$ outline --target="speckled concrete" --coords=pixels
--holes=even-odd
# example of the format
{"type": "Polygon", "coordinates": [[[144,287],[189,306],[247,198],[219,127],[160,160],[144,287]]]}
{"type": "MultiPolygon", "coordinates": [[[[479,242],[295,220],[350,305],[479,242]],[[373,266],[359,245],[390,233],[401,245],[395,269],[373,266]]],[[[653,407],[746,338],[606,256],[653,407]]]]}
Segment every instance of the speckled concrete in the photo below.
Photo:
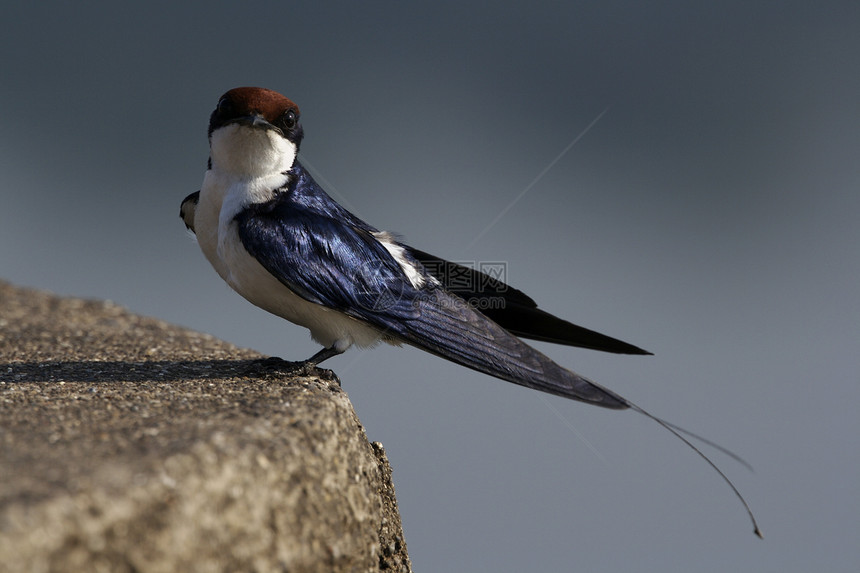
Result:
{"type": "Polygon", "coordinates": [[[332,373],[321,369],[292,376],[261,367],[258,355],[203,334],[133,314],[110,302],[62,298],[0,282],[0,571],[291,571],[410,571],[386,455],[380,444],[370,444],[347,396],[332,373]]]}

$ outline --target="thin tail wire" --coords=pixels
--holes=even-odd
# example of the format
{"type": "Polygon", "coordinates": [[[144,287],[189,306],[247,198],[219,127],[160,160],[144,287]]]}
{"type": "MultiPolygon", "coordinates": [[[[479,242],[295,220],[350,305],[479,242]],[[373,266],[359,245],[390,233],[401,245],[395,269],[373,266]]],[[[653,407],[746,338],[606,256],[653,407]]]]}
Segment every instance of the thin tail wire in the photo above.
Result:
{"type": "Polygon", "coordinates": [[[735,454],[722,447],[691,432],[664,420],[654,415],[632,402],[625,399],[625,401],[631,409],[653,420],[684,443],[700,456],[728,485],[743,505],[754,527],[754,532],[758,537],[764,539],[756,519],[747,501],[734,484],[727,476],[714,462],[689,440],[682,435],[682,433],[695,438],[725,453],[751,469],[750,465],[735,454]]]}
{"type": "Polygon", "coordinates": [[[698,434],[672,423],[665,420],[661,420],[664,424],[674,430],[691,437],[719,451],[725,455],[733,459],[737,462],[745,467],[751,472],[755,471],[752,465],[736,453],[721,445],[698,434]]]}

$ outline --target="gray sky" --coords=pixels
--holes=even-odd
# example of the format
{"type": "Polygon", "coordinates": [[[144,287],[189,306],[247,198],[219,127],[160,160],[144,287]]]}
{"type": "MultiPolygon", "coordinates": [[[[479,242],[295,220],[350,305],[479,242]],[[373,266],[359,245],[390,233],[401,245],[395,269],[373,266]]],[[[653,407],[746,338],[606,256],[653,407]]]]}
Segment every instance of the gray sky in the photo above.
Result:
{"type": "Polygon", "coordinates": [[[856,2],[588,3],[498,3],[493,6],[439,1],[428,3],[245,3],[214,8],[210,3],[18,3],[0,8],[0,119],[0,278],[65,294],[112,299],[136,311],[197,329],[263,352],[299,360],[317,351],[304,330],[261,312],[230,291],[207,264],[178,219],[179,201],[200,186],[207,155],[206,122],[221,92],[242,84],[279,90],[300,105],[306,135],[302,156],[333,194],[373,225],[401,233],[409,243],[452,260],[507,263],[508,280],[553,313],[654,351],[655,357],[622,357],[539,344],[553,358],[666,418],[730,447],[756,466],[753,474],[716,452],[713,456],[751,502],[766,537],[757,541],[739,503],[706,465],[658,426],[631,412],[609,412],[518,388],[410,349],[355,350],[332,361],[371,439],[383,442],[390,456],[410,553],[420,571],[855,571],[860,569],[860,451],[858,447],[860,388],[860,72],[860,6],[856,2]],[[533,186],[534,179],[608,107],[599,121],[533,186]],[[528,192],[487,231],[487,227],[526,188],[528,192]]]}

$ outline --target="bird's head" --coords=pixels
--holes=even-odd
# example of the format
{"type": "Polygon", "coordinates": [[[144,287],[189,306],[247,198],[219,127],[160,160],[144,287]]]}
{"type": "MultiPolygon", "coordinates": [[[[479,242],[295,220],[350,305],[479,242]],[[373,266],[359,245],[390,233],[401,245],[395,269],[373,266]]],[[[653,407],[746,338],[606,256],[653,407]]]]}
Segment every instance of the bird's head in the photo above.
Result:
{"type": "Polygon", "coordinates": [[[272,90],[254,87],[239,87],[226,92],[220,99],[210,117],[209,128],[210,154],[211,167],[238,175],[252,178],[289,171],[294,162],[304,133],[299,122],[299,110],[296,104],[284,96],[272,90]]]}

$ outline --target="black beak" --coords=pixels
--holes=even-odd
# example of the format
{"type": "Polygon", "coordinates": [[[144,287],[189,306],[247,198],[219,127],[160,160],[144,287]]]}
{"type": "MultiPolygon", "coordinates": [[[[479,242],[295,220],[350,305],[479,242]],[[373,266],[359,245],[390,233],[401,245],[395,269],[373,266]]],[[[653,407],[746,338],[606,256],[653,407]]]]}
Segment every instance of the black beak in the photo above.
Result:
{"type": "Polygon", "coordinates": [[[238,117],[229,121],[228,123],[234,123],[264,130],[271,130],[276,132],[282,136],[285,136],[282,130],[269,122],[261,115],[256,113],[250,115],[238,117]]]}

